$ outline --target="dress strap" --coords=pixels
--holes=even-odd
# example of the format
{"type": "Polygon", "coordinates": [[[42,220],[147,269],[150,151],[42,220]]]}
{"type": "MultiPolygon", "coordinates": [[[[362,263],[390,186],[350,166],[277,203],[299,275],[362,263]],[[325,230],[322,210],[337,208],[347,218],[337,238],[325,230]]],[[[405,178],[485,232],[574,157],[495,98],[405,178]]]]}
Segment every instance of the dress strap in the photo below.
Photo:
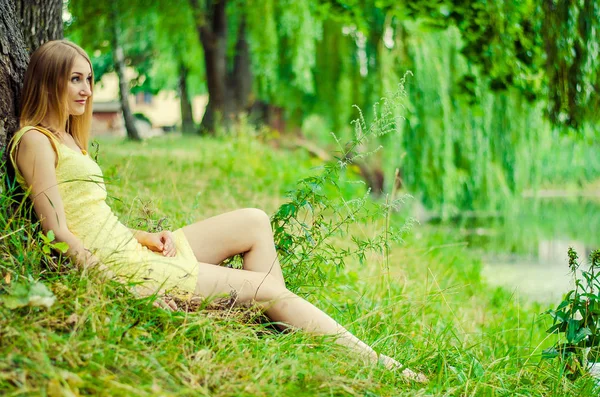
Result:
{"type": "Polygon", "coordinates": [[[57,163],[59,159],[59,154],[58,141],[56,137],[48,130],[42,127],[38,126],[25,126],[15,133],[9,144],[9,157],[13,167],[15,171],[15,174],[19,183],[23,183],[24,179],[21,174],[18,168],[17,163],[17,158],[18,148],[20,141],[24,134],[33,129],[37,130],[47,136],[57,156],[57,163]]]}

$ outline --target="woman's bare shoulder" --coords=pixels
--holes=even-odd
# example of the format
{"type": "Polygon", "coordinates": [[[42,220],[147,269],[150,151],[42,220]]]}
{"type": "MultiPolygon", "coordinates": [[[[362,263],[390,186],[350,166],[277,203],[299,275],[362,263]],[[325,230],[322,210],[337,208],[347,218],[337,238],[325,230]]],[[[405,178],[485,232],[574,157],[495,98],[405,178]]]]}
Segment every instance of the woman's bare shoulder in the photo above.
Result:
{"type": "Polygon", "coordinates": [[[25,157],[33,157],[52,160],[54,162],[56,159],[55,149],[50,137],[35,128],[31,128],[22,134],[18,142],[14,142],[18,145],[18,157],[22,159],[25,157]]]}

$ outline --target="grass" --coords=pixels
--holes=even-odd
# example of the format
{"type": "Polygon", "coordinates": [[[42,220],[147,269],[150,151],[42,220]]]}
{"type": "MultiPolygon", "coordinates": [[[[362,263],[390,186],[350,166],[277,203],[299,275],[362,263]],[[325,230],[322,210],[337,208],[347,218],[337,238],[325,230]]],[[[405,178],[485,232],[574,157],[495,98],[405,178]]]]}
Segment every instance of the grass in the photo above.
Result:
{"type": "MultiPolygon", "coordinates": [[[[540,360],[541,351],[556,341],[544,333],[550,321],[539,315],[547,308],[521,301],[503,289],[492,289],[480,279],[480,262],[456,236],[419,226],[402,246],[394,246],[387,255],[372,253],[364,264],[349,261],[341,271],[329,270],[324,288],[302,288],[303,294],[375,348],[425,372],[432,380],[425,386],[407,383],[402,378],[379,367],[366,365],[326,339],[297,332],[275,333],[255,310],[231,309],[171,313],[152,307],[152,299],[136,299],[126,287],[69,269],[60,259],[44,254],[34,227],[14,217],[3,195],[1,210],[0,302],[15,292],[16,285],[32,285],[39,280],[51,290],[57,301],[48,309],[32,305],[14,309],[0,303],[0,394],[9,396],[36,395],[184,396],[191,395],[230,396],[418,396],[435,395],[468,396],[592,395],[592,380],[566,381],[556,364],[540,360]]],[[[152,227],[160,223],[172,228],[236,208],[257,206],[272,214],[284,200],[284,192],[294,187],[295,181],[310,174],[318,163],[303,152],[280,152],[252,137],[198,139],[170,136],[137,144],[101,138],[98,160],[107,179],[111,204],[124,223],[134,227],[152,227]]],[[[382,222],[354,226],[354,232],[366,236],[383,227],[382,222]]],[[[352,183],[344,193],[353,194],[362,187],[352,183]]]]}

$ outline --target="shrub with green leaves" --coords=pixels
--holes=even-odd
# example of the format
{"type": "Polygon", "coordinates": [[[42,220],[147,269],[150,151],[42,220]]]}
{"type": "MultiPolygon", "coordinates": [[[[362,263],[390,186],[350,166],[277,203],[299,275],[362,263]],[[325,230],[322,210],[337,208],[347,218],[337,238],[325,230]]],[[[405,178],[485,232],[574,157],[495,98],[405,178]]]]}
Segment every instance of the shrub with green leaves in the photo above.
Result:
{"type": "Polygon", "coordinates": [[[544,358],[559,358],[569,378],[574,379],[586,373],[588,362],[600,362],[600,276],[599,272],[600,262],[600,250],[593,251],[589,258],[589,268],[578,273],[581,264],[578,260],[578,254],[570,247],[568,251],[570,269],[575,281],[575,288],[567,293],[562,301],[555,310],[549,310],[545,312],[555,320],[553,325],[546,332],[562,334],[564,338],[554,346],[544,351],[544,358]]]}
{"type": "Polygon", "coordinates": [[[288,202],[280,206],[272,218],[275,242],[282,260],[284,272],[294,277],[288,277],[290,289],[297,291],[302,286],[322,286],[325,282],[327,268],[332,267],[339,270],[343,267],[346,259],[353,256],[363,264],[369,252],[387,253],[391,244],[401,241],[404,234],[410,229],[411,219],[399,228],[390,224],[389,219],[391,212],[398,210],[409,196],[403,195],[397,198],[392,197],[380,202],[371,200],[369,189],[362,189],[363,193],[358,197],[347,197],[348,185],[364,183],[348,177],[348,171],[356,162],[378,151],[381,145],[373,150],[364,149],[377,138],[397,131],[398,114],[406,95],[403,80],[389,97],[384,97],[374,108],[374,120],[368,124],[358,106],[359,117],[353,121],[354,136],[348,143],[343,143],[333,134],[339,148],[333,160],[320,167],[320,173],[301,179],[297,184],[297,188],[287,192],[288,202]],[[372,224],[382,219],[386,220],[382,228],[373,236],[362,238],[352,232],[352,226],[359,224],[372,224]],[[336,238],[349,239],[350,243],[343,247],[332,242],[336,238]]]}

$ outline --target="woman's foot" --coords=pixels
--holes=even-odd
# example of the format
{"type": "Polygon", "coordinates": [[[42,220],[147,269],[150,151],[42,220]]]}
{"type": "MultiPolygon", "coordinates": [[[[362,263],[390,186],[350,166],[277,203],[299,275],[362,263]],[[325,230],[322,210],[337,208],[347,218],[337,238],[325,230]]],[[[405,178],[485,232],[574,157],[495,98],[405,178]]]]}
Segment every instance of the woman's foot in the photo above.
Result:
{"type": "Polygon", "coordinates": [[[417,373],[406,367],[400,363],[396,360],[386,355],[380,354],[379,357],[379,363],[383,364],[387,369],[392,370],[402,370],[401,375],[406,378],[413,381],[420,383],[427,383],[428,379],[425,375],[421,373],[417,373]]]}

